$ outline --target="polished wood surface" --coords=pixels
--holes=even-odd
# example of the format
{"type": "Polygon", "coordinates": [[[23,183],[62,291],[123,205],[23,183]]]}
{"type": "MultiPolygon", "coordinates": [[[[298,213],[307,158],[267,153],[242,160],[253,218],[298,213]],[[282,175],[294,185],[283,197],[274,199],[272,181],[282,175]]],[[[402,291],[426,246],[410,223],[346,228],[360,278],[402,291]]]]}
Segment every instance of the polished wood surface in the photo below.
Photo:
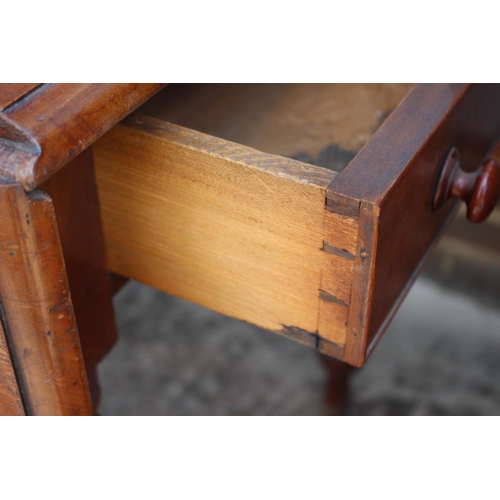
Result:
{"type": "Polygon", "coordinates": [[[20,247],[2,261],[0,295],[5,312],[4,330],[27,414],[92,414],[86,373],[83,364],[85,360],[95,408],[99,398],[96,365],[109,350],[116,337],[108,275],[91,154],[87,147],[116,123],[164,86],[160,84],[14,84],[0,86],[0,176],[5,182],[2,186],[2,243],[20,247]],[[30,191],[43,184],[54,198],[61,237],[59,241],[52,200],[39,190],[28,196],[22,190],[30,191]],[[61,250],[62,245],[75,306],[74,310],[61,250]],[[75,317],[75,313],[81,326],[81,338],[84,354],[83,360],[75,317]],[[31,226],[26,232],[22,226],[25,218],[31,226]],[[48,304],[54,306],[47,311],[48,304]]]}
{"type": "Polygon", "coordinates": [[[350,309],[347,327],[346,360],[355,365],[361,365],[373,349],[406,294],[440,235],[453,215],[455,207],[453,203],[436,212],[432,211],[432,200],[437,179],[447,153],[453,145],[459,149],[465,170],[472,170],[482,161],[500,134],[500,85],[433,84],[416,86],[390,116],[346,169],[335,178],[328,189],[328,207],[337,213],[348,213],[355,217],[368,217],[368,223],[359,224],[360,231],[356,253],[355,275],[352,296],[358,299],[350,309]]]}
{"type": "Polygon", "coordinates": [[[0,294],[3,310],[2,323],[16,371],[16,376],[27,415],[92,415],[92,408],[74,312],[59,240],[53,205],[49,197],[38,190],[27,195],[20,184],[0,184],[0,294]]]}
{"type": "Polygon", "coordinates": [[[22,183],[26,191],[32,190],[46,180],[113,126],[162,88],[165,84],[45,84],[0,114],[0,139],[6,139],[0,142],[0,176],[22,183]]]}
{"type": "Polygon", "coordinates": [[[454,198],[463,200],[467,206],[467,217],[470,222],[477,223],[484,221],[491,213],[495,207],[500,197],[500,164],[493,158],[488,158],[475,172],[466,172],[461,168],[459,151],[454,146],[448,154],[440,173],[433,199],[432,207],[434,211],[440,210],[448,201],[454,198]]]}
{"type": "Polygon", "coordinates": [[[23,83],[5,83],[0,85],[0,111],[4,110],[8,107],[14,105],[29,93],[33,91],[43,84],[23,83]]]}
{"type": "Polygon", "coordinates": [[[264,154],[249,148],[140,115],[134,115],[108,133],[94,145],[96,169],[109,264],[111,271],[221,312],[297,339],[311,346],[340,352],[343,345],[354,262],[351,257],[354,251],[357,234],[357,221],[333,214],[325,209],[326,188],[335,176],[335,172],[281,157],[264,154]]]}
{"type": "Polygon", "coordinates": [[[99,398],[99,389],[97,377],[97,365],[108,352],[117,340],[117,334],[114,316],[111,285],[107,267],[104,241],[91,147],[87,148],[40,187],[52,198],[56,215],[58,228],[78,329],[86,370],[90,385],[94,408],[98,408],[99,398]]]}

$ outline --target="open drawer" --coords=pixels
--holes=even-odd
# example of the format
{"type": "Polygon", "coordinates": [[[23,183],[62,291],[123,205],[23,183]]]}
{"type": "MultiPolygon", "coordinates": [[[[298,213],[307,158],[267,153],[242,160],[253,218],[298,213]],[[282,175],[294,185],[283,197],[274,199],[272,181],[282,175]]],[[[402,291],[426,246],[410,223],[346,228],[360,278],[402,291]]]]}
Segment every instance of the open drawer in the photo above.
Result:
{"type": "Polygon", "coordinates": [[[463,169],[477,169],[500,133],[500,85],[433,84],[427,85],[170,85],[96,142],[93,147],[110,270],[219,312],[272,330],[357,366],[365,362],[453,214],[456,203],[447,203],[439,210],[431,209],[435,188],[447,154],[453,146],[460,152],[463,169]]]}

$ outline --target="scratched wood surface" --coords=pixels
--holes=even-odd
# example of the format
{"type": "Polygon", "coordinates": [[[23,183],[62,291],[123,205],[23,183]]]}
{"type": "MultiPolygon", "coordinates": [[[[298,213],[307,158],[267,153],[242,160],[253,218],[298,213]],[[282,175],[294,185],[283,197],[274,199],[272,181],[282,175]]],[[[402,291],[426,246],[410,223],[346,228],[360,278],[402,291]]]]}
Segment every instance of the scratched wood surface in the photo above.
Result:
{"type": "Polygon", "coordinates": [[[16,377],[23,397],[24,407],[28,415],[92,415],[92,407],[75,317],[59,240],[53,206],[49,196],[37,190],[27,195],[20,184],[0,184],[0,283],[0,295],[2,303],[2,323],[16,369],[16,377]]]}
{"type": "Polygon", "coordinates": [[[139,281],[228,315],[262,326],[323,350],[333,349],[339,356],[344,342],[358,223],[350,218],[333,214],[325,209],[326,188],[335,176],[335,172],[277,156],[268,155],[246,147],[140,115],[133,115],[94,144],[96,170],[109,265],[113,272],[139,281]]]}
{"type": "MultiPolygon", "coordinates": [[[[8,106],[0,114],[0,139],[6,139],[0,142],[0,175],[6,178],[23,184],[25,190],[30,191],[48,179],[110,128],[166,85],[163,84],[62,84],[55,83],[42,85],[31,93],[16,87],[17,97],[15,105],[8,106]]],[[[0,92],[6,92],[5,87],[0,83],[0,92]]]]}
{"type": "MultiPolygon", "coordinates": [[[[27,414],[92,414],[92,409],[72,303],[51,199],[40,191],[28,196],[24,191],[31,191],[46,181],[57,206],[63,245],[82,329],[82,337],[95,403],[98,399],[95,367],[116,337],[111,306],[110,292],[99,220],[97,195],[93,176],[81,176],[82,169],[69,166],[67,171],[55,176],[64,166],[116,123],[162,88],[165,84],[0,84],[0,176],[7,182],[0,186],[1,243],[4,249],[1,256],[0,296],[3,306],[3,325],[10,350],[8,354],[16,369],[16,378],[27,414]]],[[[6,381],[13,379],[4,361],[0,375],[6,381]]],[[[5,349],[1,349],[4,359],[8,359],[5,349]]]]}

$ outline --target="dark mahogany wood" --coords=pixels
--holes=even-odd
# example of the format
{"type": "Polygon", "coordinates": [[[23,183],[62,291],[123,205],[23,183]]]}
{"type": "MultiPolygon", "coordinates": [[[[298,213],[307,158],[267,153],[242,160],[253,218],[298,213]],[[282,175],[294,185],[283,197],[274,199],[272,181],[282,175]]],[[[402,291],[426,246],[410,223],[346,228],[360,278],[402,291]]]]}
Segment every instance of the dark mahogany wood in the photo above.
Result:
{"type": "Polygon", "coordinates": [[[97,364],[107,353],[117,340],[117,336],[112,299],[112,291],[106,261],[106,255],[99,206],[99,202],[94,172],[94,166],[91,148],[87,148],[40,187],[51,196],[54,205],[60,237],[83,354],[94,406],[97,410],[99,399],[99,389],[97,377],[97,364]]]}
{"type": "Polygon", "coordinates": [[[2,84],[0,88],[0,219],[0,244],[5,250],[0,256],[0,295],[2,306],[2,323],[6,341],[0,348],[3,361],[1,373],[10,392],[14,390],[8,368],[10,359],[26,414],[92,414],[85,364],[92,392],[94,407],[98,404],[99,394],[95,367],[117,339],[111,300],[111,288],[107,269],[91,150],[84,151],[100,136],[164,86],[164,84],[2,84]],[[45,182],[44,188],[53,198],[41,191],[25,194],[45,182]],[[75,315],[80,325],[82,353],[75,315]],[[53,207],[57,210],[57,226],[53,207]]]}
{"type": "Polygon", "coordinates": [[[0,113],[0,139],[4,139],[0,144],[0,176],[22,183],[26,191],[33,190],[86,148],[113,126],[166,85],[164,84],[44,84],[16,103],[0,113]]]}
{"type": "Polygon", "coordinates": [[[467,219],[474,223],[479,223],[486,219],[493,210],[500,196],[500,167],[497,161],[491,158],[487,160],[474,172],[465,172],[460,165],[460,156],[457,148],[452,148],[447,156],[440,174],[433,200],[433,210],[436,211],[442,208],[449,199],[456,198],[463,200],[467,206],[467,219]]]}
{"type": "Polygon", "coordinates": [[[0,184],[0,293],[2,308],[2,323],[25,410],[28,415],[91,415],[93,412],[72,302],[61,249],[52,201],[47,195],[38,190],[27,194],[20,183],[0,184]]]}
{"type": "Polygon", "coordinates": [[[369,221],[360,225],[352,294],[353,302],[349,313],[345,360],[354,365],[362,365],[387,326],[419,272],[443,230],[453,216],[456,204],[447,204],[441,211],[432,212],[432,202],[436,181],[447,152],[454,146],[460,151],[464,169],[470,171],[482,162],[500,134],[500,85],[483,84],[428,84],[416,86],[389,117],[344,171],[333,180],[327,191],[327,206],[333,211],[361,219],[360,209],[366,209],[365,220],[369,221]]]}
{"type": "Polygon", "coordinates": [[[350,377],[355,369],[354,367],[337,359],[324,354],[318,353],[318,357],[326,374],[324,400],[325,410],[328,415],[340,415],[345,413],[349,400],[349,383],[350,377]]]}
{"type": "Polygon", "coordinates": [[[111,286],[111,292],[112,296],[116,295],[129,281],[129,279],[125,277],[119,275],[115,273],[111,272],[110,274],[109,272],[109,278],[111,286]]]}

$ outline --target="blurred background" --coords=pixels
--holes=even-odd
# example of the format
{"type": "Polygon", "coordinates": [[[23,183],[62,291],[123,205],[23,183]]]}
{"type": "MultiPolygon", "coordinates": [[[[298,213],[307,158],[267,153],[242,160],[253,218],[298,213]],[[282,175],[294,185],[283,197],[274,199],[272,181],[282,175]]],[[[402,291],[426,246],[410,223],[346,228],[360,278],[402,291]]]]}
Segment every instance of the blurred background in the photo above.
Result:
{"type": "MultiPolygon", "coordinates": [[[[120,339],[99,368],[102,391],[101,415],[319,415],[343,413],[350,415],[500,415],[500,210],[498,206],[488,220],[480,225],[468,223],[463,208],[443,238],[384,336],[365,366],[352,372],[349,382],[349,400],[345,408],[333,408],[325,402],[326,376],[319,358],[313,350],[248,324],[232,319],[134,282],[129,282],[114,299],[120,339]]],[[[274,135],[285,126],[299,138],[307,137],[303,130],[309,123],[290,118],[294,105],[300,113],[309,108],[310,89],[302,89],[303,102],[294,93],[284,106],[282,114],[275,113],[276,126],[270,120],[259,122],[261,110],[256,105],[256,86],[240,86],[230,92],[223,86],[169,86],[143,107],[149,113],[179,124],[239,142],[245,137],[249,145],[271,153],[288,155],[274,135]],[[209,120],[204,113],[188,113],[181,100],[191,93],[201,109],[210,103],[212,114],[209,120]],[[269,131],[256,137],[246,132],[264,128],[269,131]],[[234,115],[242,117],[238,129],[231,120],[234,115]],[[228,116],[231,126],[224,128],[228,116]]],[[[397,104],[411,86],[391,84],[387,86],[356,86],[356,96],[345,104],[347,87],[318,86],[315,92],[328,92],[324,100],[333,108],[323,112],[325,123],[318,121],[318,109],[313,110],[318,133],[335,127],[331,117],[338,117],[340,134],[344,121],[369,112],[357,128],[370,121],[370,134],[359,134],[341,147],[334,144],[318,154],[307,153],[307,143],[296,159],[338,170],[343,169],[388,115],[381,103],[389,109],[397,104]]],[[[267,85],[264,94],[286,96],[291,87],[267,85]]],[[[267,110],[267,96],[260,108],[267,110]]],[[[500,151],[498,147],[493,155],[498,159],[500,151]]]]}

